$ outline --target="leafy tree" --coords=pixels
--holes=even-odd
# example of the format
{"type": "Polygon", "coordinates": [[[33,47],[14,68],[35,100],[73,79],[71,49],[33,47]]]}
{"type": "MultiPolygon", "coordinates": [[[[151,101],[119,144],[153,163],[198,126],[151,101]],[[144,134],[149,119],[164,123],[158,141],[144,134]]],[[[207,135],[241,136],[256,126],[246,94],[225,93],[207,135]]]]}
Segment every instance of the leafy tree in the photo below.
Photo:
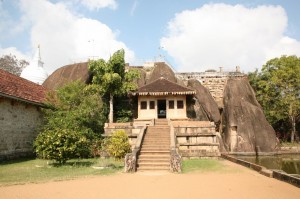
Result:
{"type": "Polygon", "coordinates": [[[55,93],[53,92],[49,93],[48,98],[47,96],[48,105],[51,109],[44,109],[46,121],[44,128],[51,129],[56,128],[80,130],[85,129],[89,129],[99,135],[103,132],[103,127],[106,119],[105,115],[107,111],[105,106],[102,102],[99,92],[98,88],[92,85],[86,85],[80,81],[74,81],[59,89],[55,93]]]}
{"type": "Polygon", "coordinates": [[[114,132],[111,137],[107,138],[106,139],[104,142],[104,147],[110,155],[117,159],[121,159],[125,157],[125,155],[131,151],[131,147],[130,146],[128,137],[124,130],[118,130],[114,132]]]}
{"type": "Polygon", "coordinates": [[[43,110],[45,114],[45,124],[41,127],[41,132],[35,141],[34,146],[38,157],[48,159],[53,159],[61,163],[65,163],[68,159],[78,157],[87,157],[91,155],[93,143],[97,141],[103,131],[103,126],[106,118],[104,115],[106,114],[97,88],[91,85],[86,85],[79,81],[75,81],[57,90],[57,92],[51,92],[48,96],[48,104],[49,108],[43,110]]]}
{"type": "Polygon", "coordinates": [[[124,50],[122,49],[114,53],[111,57],[107,62],[103,59],[95,60],[91,60],[89,63],[89,69],[93,74],[92,83],[99,86],[100,92],[104,95],[109,95],[109,122],[112,123],[113,121],[113,104],[114,96],[118,96],[126,94],[127,92],[135,90],[138,86],[132,81],[139,77],[138,71],[131,69],[126,72],[125,69],[124,50]]]}
{"type": "Polygon", "coordinates": [[[0,59],[0,69],[2,69],[15,75],[20,76],[22,70],[30,63],[25,60],[18,60],[15,55],[11,55],[11,54],[9,55],[3,55],[0,59]]]}
{"type": "Polygon", "coordinates": [[[249,76],[250,82],[256,92],[257,98],[260,103],[265,111],[267,118],[273,125],[278,122],[283,120],[288,121],[291,125],[291,142],[293,142],[296,134],[296,123],[299,122],[300,114],[300,58],[293,56],[282,56],[282,57],[269,60],[262,68],[261,72],[255,71],[254,73],[250,73],[249,76]]]}

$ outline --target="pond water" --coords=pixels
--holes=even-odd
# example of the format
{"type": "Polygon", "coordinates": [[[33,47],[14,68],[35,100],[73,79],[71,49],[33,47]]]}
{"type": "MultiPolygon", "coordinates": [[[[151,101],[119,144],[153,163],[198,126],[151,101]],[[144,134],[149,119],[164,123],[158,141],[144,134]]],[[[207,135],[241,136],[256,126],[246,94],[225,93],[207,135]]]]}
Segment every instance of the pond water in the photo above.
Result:
{"type": "Polygon", "coordinates": [[[300,154],[296,155],[283,155],[265,156],[261,156],[257,157],[255,156],[237,156],[237,158],[263,166],[267,168],[267,169],[271,169],[282,170],[289,174],[300,174],[300,154]]]}

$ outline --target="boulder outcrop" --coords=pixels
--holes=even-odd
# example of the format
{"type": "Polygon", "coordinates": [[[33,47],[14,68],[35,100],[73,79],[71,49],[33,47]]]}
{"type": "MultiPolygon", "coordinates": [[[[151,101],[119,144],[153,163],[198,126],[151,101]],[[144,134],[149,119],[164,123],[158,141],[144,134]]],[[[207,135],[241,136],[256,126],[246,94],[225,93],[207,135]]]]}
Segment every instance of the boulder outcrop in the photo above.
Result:
{"type": "Polygon", "coordinates": [[[92,78],[90,73],[88,70],[88,62],[82,62],[84,63],[79,63],[67,65],[60,68],[55,71],[47,78],[43,84],[43,86],[49,89],[55,90],[58,88],[63,86],[71,81],[80,80],[86,83],[90,83],[92,78]]]}
{"type": "Polygon", "coordinates": [[[163,77],[168,80],[172,82],[177,83],[177,79],[174,72],[173,71],[166,63],[162,62],[156,62],[153,69],[152,70],[149,77],[146,81],[146,84],[148,84],[160,78],[161,77],[163,77]]]}
{"type": "Polygon", "coordinates": [[[194,108],[197,115],[195,116],[200,118],[203,113],[203,111],[201,110],[201,106],[202,108],[206,114],[209,120],[215,122],[217,125],[220,121],[220,114],[217,103],[215,101],[208,90],[208,89],[203,86],[199,81],[194,79],[190,79],[189,81],[188,79],[188,85],[186,85],[196,91],[196,95],[195,96],[196,100],[194,108]],[[195,110],[200,110],[198,111],[195,110]]]}
{"type": "Polygon", "coordinates": [[[229,79],[225,88],[224,93],[224,113],[223,111],[225,122],[224,120],[225,126],[225,144],[227,145],[228,151],[233,152],[273,152],[277,150],[277,141],[274,130],[271,126],[267,121],[260,105],[255,98],[255,94],[246,77],[242,79],[229,79]]]}

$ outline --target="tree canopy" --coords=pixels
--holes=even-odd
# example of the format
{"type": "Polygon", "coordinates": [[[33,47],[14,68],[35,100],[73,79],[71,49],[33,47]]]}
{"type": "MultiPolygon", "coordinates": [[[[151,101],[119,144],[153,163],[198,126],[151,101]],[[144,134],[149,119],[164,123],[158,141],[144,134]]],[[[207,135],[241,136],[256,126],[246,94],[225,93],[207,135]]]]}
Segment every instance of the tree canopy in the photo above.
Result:
{"type": "Polygon", "coordinates": [[[299,122],[300,110],[300,59],[296,56],[282,56],[282,57],[269,60],[262,68],[260,72],[257,70],[248,76],[251,84],[256,92],[257,98],[264,110],[267,118],[272,125],[280,121],[286,121],[290,123],[291,129],[291,139],[292,143],[296,134],[296,123],[299,122]]]}
{"type": "Polygon", "coordinates": [[[37,153],[38,157],[48,159],[54,159],[63,164],[68,159],[78,157],[87,157],[91,155],[91,147],[93,142],[100,138],[100,134],[103,132],[103,128],[106,117],[105,109],[98,91],[93,87],[85,84],[79,81],[75,81],[57,90],[57,92],[50,92],[48,98],[48,108],[43,110],[44,112],[45,124],[40,128],[41,132],[38,136],[34,144],[36,153],[37,153]]]}
{"type": "Polygon", "coordinates": [[[123,49],[117,51],[112,55],[108,61],[103,60],[105,59],[93,60],[89,61],[89,70],[93,73],[93,77],[92,82],[93,84],[98,86],[102,95],[110,95],[110,105],[109,122],[112,123],[113,121],[113,100],[114,96],[118,96],[126,94],[127,92],[135,90],[137,87],[133,80],[138,79],[139,75],[138,71],[133,69],[125,71],[125,61],[124,57],[125,53],[123,49]]]}
{"type": "Polygon", "coordinates": [[[11,55],[12,54],[8,55],[3,55],[0,59],[0,69],[2,69],[15,75],[20,76],[20,75],[22,71],[29,63],[28,61],[21,59],[23,60],[18,60],[15,55],[11,55]]]}

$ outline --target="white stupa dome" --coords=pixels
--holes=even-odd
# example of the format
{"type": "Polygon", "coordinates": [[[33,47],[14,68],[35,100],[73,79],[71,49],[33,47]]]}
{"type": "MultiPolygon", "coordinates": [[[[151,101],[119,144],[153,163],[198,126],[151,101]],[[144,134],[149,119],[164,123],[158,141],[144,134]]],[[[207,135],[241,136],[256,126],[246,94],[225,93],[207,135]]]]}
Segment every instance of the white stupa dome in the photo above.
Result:
{"type": "Polygon", "coordinates": [[[33,59],[30,63],[22,72],[20,76],[28,80],[41,85],[47,78],[49,76],[43,67],[43,63],[44,64],[41,60],[40,51],[40,47],[38,47],[38,48],[33,59]]]}

